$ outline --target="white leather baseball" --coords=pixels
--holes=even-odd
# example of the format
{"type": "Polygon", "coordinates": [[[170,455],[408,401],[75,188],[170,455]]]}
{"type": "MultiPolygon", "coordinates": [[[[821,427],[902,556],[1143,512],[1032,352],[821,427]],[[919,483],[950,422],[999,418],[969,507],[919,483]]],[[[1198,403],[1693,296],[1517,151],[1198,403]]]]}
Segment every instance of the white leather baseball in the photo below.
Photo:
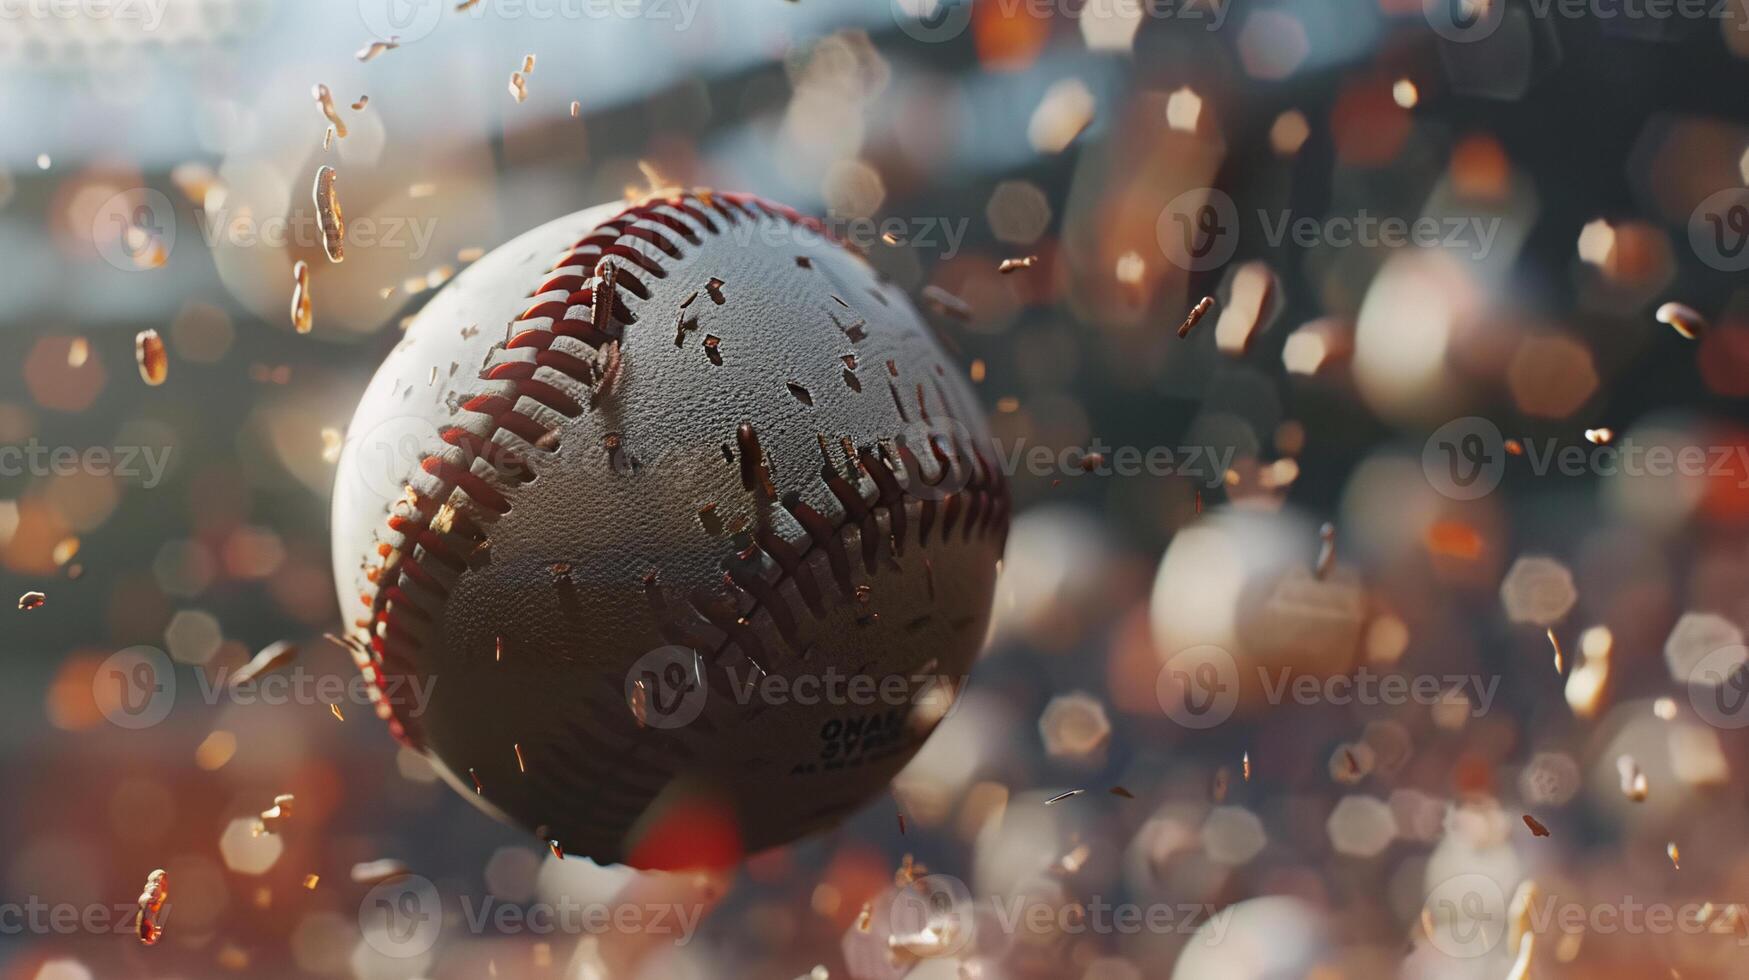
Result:
{"type": "Polygon", "coordinates": [[[385,718],[469,799],[570,852],[649,868],[720,864],[833,824],[883,790],[942,715],[914,704],[957,688],[983,641],[1010,504],[976,399],[904,294],[808,218],[749,196],[702,191],[571,214],[520,236],[468,268],[426,305],[370,384],[347,433],[333,498],[333,559],[343,610],[385,718]]]}

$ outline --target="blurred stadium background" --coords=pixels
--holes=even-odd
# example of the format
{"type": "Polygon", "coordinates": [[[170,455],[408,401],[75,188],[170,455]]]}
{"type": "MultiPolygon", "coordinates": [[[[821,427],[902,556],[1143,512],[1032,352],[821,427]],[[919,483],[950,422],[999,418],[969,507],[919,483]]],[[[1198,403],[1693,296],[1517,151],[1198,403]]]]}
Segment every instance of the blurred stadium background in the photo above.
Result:
{"type": "Polygon", "coordinates": [[[1738,6],[1645,16],[1496,0],[1471,38],[1443,5],[1401,0],[1260,3],[986,0],[937,12],[926,0],[716,0],[280,3],[263,0],[0,4],[0,340],[0,447],[142,448],[135,467],[16,465],[0,475],[0,583],[45,604],[7,615],[0,726],[0,903],[127,909],[151,869],[170,869],[172,915],[156,948],[104,929],[0,916],[0,976],[36,980],[126,977],[722,977],[1129,978],[1749,976],[1742,717],[1707,699],[1736,680],[1749,604],[1749,303],[1741,241],[1749,232],[1749,23],[1738,6]],[[963,703],[893,789],[837,832],[756,858],[725,881],[671,883],[555,857],[456,798],[360,705],[241,704],[201,688],[276,640],[297,645],[299,676],[347,678],[325,542],[332,450],[403,317],[475,254],[555,216],[647,187],[652,179],[751,191],[864,230],[871,261],[916,292],[935,285],[970,304],[970,319],[935,318],[979,385],[1003,445],[1074,453],[1172,449],[1187,472],[1022,471],[992,641],[963,703]],[[886,935],[858,919],[892,899],[896,874],[949,875],[980,900],[1085,909],[1032,930],[991,925],[945,955],[886,956],[886,935]],[[696,937],[547,933],[458,922],[460,904],[631,903],[644,889],[712,892],[696,937]],[[450,916],[431,950],[398,957],[373,940],[354,863],[400,859],[441,893],[450,916]],[[178,693],[168,718],[140,728],[118,724],[105,658],[143,644],[172,657],[178,693]],[[1611,441],[1724,459],[1705,473],[1532,472],[1538,448],[1611,441]],[[1521,445],[1494,492],[1468,497],[1438,477],[1439,433],[1483,419],[1521,445]],[[1437,699],[1271,695],[1254,670],[1436,680],[1437,699]],[[1237,667],[1231,719],[1191,726],[1162,674],[1208,669],[1210,644],[1237,667]],[[307,188],[319,164],[334,164],[355,241],[343,266],[323,261],[307,188]],[[1342,239],[1368,216],[1431,220],[1457,240],[1422,249],[1342,239]],[[1227,201],[1223,262],[1173,262],[1171,238],[1227,201]],[[1097,903],[1174,911],[1167,927],[1084,928],[1097,903]],[[314,269],[314,332],[295,333],[288,309],[295,260],[314,269]],[[146,328],[168,345],[168,380],[147,387],[131,361],[146,328]],[[282,834],[254,835],[255,816],[286,792],[298,806],[282,834]],[[1693,341],[1653,316],[1669,300],[1705,319],[1693,341]],[[1665,926],[1599,923],[1632,907],[1679,910],[1665,926]],[[324,151],[319,82],[350,131],[324,151]],[[1580,928],[1524,920],[1526,906],[1579,909],[1580,928]],[[1185,340],[1174,329],[1204,294],[1216,308],[1185,340]],[[538,57],[520,102],[505,84],[529,53],[538,57]],[[1305,243],[1271,230],[1304,217],[1317,226],[1305,243]],[[400,46],[360,61],[358,50],[393,33],[400,46]],[[1038,265],[1004,276],[998,262],[1025,254],[1038,265]],[[1319,562],[1323,524],[1334,526],[1334,560],[1319,562]]]}

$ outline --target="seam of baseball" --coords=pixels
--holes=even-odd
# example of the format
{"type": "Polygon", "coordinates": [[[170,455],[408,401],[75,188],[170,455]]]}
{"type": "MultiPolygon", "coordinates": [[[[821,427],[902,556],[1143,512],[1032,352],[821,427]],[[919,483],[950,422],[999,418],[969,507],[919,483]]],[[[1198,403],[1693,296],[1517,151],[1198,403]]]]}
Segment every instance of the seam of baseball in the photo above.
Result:
{"type": "MultiPolygon", "coordinates": [[[[519,451],[493,440],[502,429],[543,451],[557,451],[564,425],[593,409],[616,383],[622,326],[639,318],[626,297],[649,298],[640,274],[664,279],[668,268],[637,245],[648,245],[672,259],[682,258],[682,246],[669,233],[696,247],[705,235],[723,234],[712,216],[730,225],[761,216],[805,228],[842,246],[817,219],[751,195],[694,191],[632,205],[590,229],[548,269],[501,346],[495,346],[478,374],[482,387],[460,409],[488,419],[482,430],[451,423],[439,432],[448,448],[422,458],[388,516],[388,529],[400,537],[400,547],[378,542],[380,564],[366,572],[370,588],[359,595],[370,614],[353,624],[365,631],[369,655],[355,654],[377,713],[401,742],[417,747],[420,740],[414,719],[402,716],[382,689],[390,678],[410,679],[413,654],[452,589],[445,579],[464,572],[488,536],[472,516],[453,502],[458,489],[492,520],[510,510],[508,492],[525,482],[519,451]],[[543,365],[592,391],[587,405],[533,375],[543,365]],[[551,344],[560,336],[575,338],[600,354],[594,361],[573,357],[551,344]],[[563,418],[554,426],[516,410],[524,396],[563,418]],[[412,484],[422,471],[438,482],[435,491],[423,494],[412,484]],[[507,352],[533,347],[535,360],[507,359],[507,352]],[[588,319],[565,319],[579,305],[588,309],[588,319]],[[474,471],[475,460],[491,467],[487,476],[474,471]],[[696,222],[697,230],[668,211],[696,222]]],[[[846,571],[852,558],[841,539],[845,527],[858,527],[866,572],[875,575],[880,548],[876,512],[888,514],[888,558],[903,554],[907,501],[920,505],[918,545],[924,547],[937,516],[937,499],[917,496],[899,482],[888,446],[857,450],[858,484],[874,483],[872,502],[835,469],[823,442],[821,475],[843,512],[830,519],[797,499],[772,500],[770,483],[749,476],[767,465],[754,437],[755,464],[742,466],[744,489],[785,510],[803,531],[799,544],[774,532],[763,515],[750,545],[725,561],[724,584],[744,601],[745,611],[703,608],[689,595],[666,603],[654,571],[644,577],[645,592],[664,637],[722,659],[731,647],[764,653],[751,619],[764,610],[786,641],[793,641],[794,608],[780,592],[791,581],[814,616],[824,615],[811,559],[823,547],[840,590],[851,596],[846,571]],[[772,582],[760,575],[759,557],[779,572],[772,582]],[[689,625],[675,615],[677,604],[693,620],[689,625]]],[[[963,516],[962,538],[983,537],[995,526],[1005,536],[1009,503],[1005,479],[974,444],[967,450],[955,436],[950,457],[932,436],[929,441],[944,479],[955,462],[971,472],[964,486],[940,496],[940,539],[945,542],[963,516]]],[[[907,473],[923,474],[915,459],[903,445],[896,452],[907,473]]]]}

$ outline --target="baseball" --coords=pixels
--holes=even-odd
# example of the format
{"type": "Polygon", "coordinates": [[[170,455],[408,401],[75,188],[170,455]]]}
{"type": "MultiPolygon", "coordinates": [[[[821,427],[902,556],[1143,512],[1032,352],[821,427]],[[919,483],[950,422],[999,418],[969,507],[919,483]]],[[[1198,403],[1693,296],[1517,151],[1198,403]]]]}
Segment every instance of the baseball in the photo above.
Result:
{"type": "Polygon", "coordinates": [[[949,710],[987,633],[992,592],[1009,520],[1009,498],[976,397],[904,293],[808,217],[747,195],[696,191],[595,208],[556,219],[494,250],[457,277],[422,310],[369,384],[347,431],[332,502],[333,563],[355,657],[372,685],[378,713],[461,793],[488,813],[528,829],[559,853],[647,868],[713,867],[831,826],[878,796],[949,710]]]}

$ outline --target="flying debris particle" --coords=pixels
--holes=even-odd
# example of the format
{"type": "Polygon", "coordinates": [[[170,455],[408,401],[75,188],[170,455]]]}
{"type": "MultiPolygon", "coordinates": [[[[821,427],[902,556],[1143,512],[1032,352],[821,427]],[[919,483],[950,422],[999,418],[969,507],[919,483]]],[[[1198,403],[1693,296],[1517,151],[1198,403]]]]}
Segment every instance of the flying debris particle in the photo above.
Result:
{"type": "Polygon", "coordinates": [[[254,832],[254,836],[265,834],[277,834],[283,829],[283,825],[292,818],[295,800],[293,794],[280,794],[274,798],[273,805],[260,813],[254,832]]]}
{"type": "Polygon", "coordinates": [[[1109,790],[1109,794],[1127,799],[1135,799],[1133,793],[1123,786],[1114,786],[1109,790]]]}
{"type": "Polygon", "coordinates": [[[570,104],[570,116],[573,118],[579,118],[581,109],[580,102],[574,99],[570,104]]]}
{"type": "Polygon", "coordinates": [[[1010,274],[1014,272],[1034,268],[1037,264],[1039,258],[1035,255],[1029,255],[1022,257],[1006,258],[1001,261],[998,267],[998,272],[1002,274],[1010,274]]]}
{"type": "Polygon", "coordinates": [[[1508,455],[1519,456],[1524,456],[1524,449],[1522,444],[1517,438],[1509,438],[1504,441],[1504,447],[1508,455]]]}
{"type": "Polygon", "coordinates": [[[1551,627],[1546,629],[1546,634],[1553,651],[1554,668],[1557,675],[1564,673],[1565,659],[1563,649],[1554,631],[1551,627]]]}
{"type": "Polygon", "coordinates": [[[776,499],[776,490],[770,476],[770,469],[757,433],[751,423],[743,422],[737,428],[736,439],[741,481],[745,490],[761,492],[768,499],[776,499]]]}
{"type": "Polygon", "coordinates": [[[987,372],[987,368],[985,362],[981,359],[974,359],[971,363],[969,370],[969,374],[970,380],[974,383],[982,383],[986,376],[987,372]]]}
{"type": "Polygon", "coordinates": [[[1666,852],[1668,857],[1674,869],[1680,870],[1680,851],[1678,846],[1674,841],[1667,843],[1666,852]]]}
{"type": "Polygon", "coordinates": [[[1547,827],[1530,814],[1523,814],[1523,821],[1535,837],[1546,837],[1550,836],[1550,832],[1547,827]]]}
{"type": "Polygon", "coordinates": [[[564,851],[560,843],[557,839],[550,839],[548,843],[551,852],[556,859],[564,860],[565,855],[564,851]]]}
{"type": "Polygon", "coordinates": [[[294,660],[299,655],[299,647],[284,640],[275,642],[261,649],[248,663],[231,675],[229,688],[234,690],[253,681],[261,675],[275,671],[294,660]]]}
{"type": "Polygon", "coordinates": [[[513,750],[517,763],[519,771],[523,773],[527,772],[526,762],[519,743],[513,743],[513,750]]]}
{"type": "Polygon", "coordinates": [[[403,862],[392,859],[380,859],[372,861],[357,863],[352,866],[349,877],[354,884],[373,885],[407,875],[410,871],[403,862]]]}
{"type": "Polygon", "coordinates": [[[1326,522],[1320,526],[1320,548],[1315,569],[1315,577],[1320,580],[1324,579],[1333,566],[1335,557],[1335,550],[1336,530],[1333,523],[1326,522]]]}
{"type": "Polygon", "coordinates": [[[633,687],[628,697],[628,704],[639,729],[647,727],[647,716],[648,696],[644,681],[641,677],[633,681],[633,687]]]}
{"type": "Polygon", "coordinates": [[[1632,756],[1624,755],[1617,758],[1617,765],[1623,795],[1633,802],[1642,802],[1649,796],[1649,789],[1646,777],[1632,756]]]}
{"type": "Polygon", "coordinates": [[[163,925],[160,920],[168,898],[168,876],[166,870],[158,869],[150,873],[137,903],[136,934],[143,945],[151,946],[157,944],[163,934],[163,925]]]}
{"type": "Polygon", "coordinates": [[[1073,797],[1080,795],[1086,791],[1082,789],[1073,789],[1057,795],[1045,801],[1043,805],[1050,806],[1073,797]]]}
{"type": "Polygon", "coordinates": [[[324,250],[330,262],[337,263],[344,261],[344,247],[345,225],[336,187],[337,173],[334,168],[324,165],[318,169],[312,191],[313,198],[323,239],[324,250]]]}
{"type": "Polygon", "coordinates": [[[525,55],[522,64],[521,71],[524,75],[533,73],[536,61],[536,56],[532,53],[525,55]]]}
{"type": "Polygon", "coordinates": [[[502,636],[495,637],[495,662],[502,662],[504,650],[504,640],[502,636]]]}
{"type": "Polygon", "coordinates": [[[335,128],[329,125],[326,129],[321,148],[325,151],[331,149],[335,135],[335,128]]]}
{"type": "Polygon", "coordinates": [[[335,427],[323,427],[320,435],[323,443],[322,456],[324,462],[332,464],[337,462],[343,447],[343,434],[335,427]]]}
{"type": "Polygon", "coordinates": [[[509,79],[508,90],[517,103],[523,103],[527,97],[526,80],[522,72],[512,72],[509,79]]]}
{"type": "Polygon", "coordinates": [[[928,285],[921,291],[921,298],[929,307],[944,315],[963,322],[972,319],[972,310],[965,301],[937,285],[928,285]]]}
{"type": "Polygon", "coordinates": [[[1242,757],[1242,772],[1244,781],[1249,782],[1251,775],[1251,762],[1249,752],[1245,751],[1242,757]]]}
{"type": "Polygon", "coordinates": [[[362,111],[369,103],[369,95],[361,95],[361,96],[351,104],[351,108],[356,111],[362,111]]]}
{"type": "Polygon", "coordinates": [[[902,836],[906,834],[906,822],[904,814],[902,812],[896,814],[899,830],[902,836]]]}
{"type": "Polygon", "coordinates": [[[1661,720],[1670,721],[1676,718],[1678,711],[1675,699],[1665,696],[1655,700],[1653,707],[1654,715],[1661,720]]]}
{"type": "Polygon", "coordinates": [[[1694,340],[1706,329],[1706,321],[1699,312],[1684,304],[1672,301],[1662,304],[1657,310],[1655,316],[1659,322],[1671,327],[1685,339],[1694,340]]]}
{"type": "Polygon", "coordinates": [[[50,169],[52,165],[52,160],[49,154],[42,153],[37,156],[36,161],[39,170],[46,171],[50,169]]]}
{"type": "Polygon", "coordinates": [[[369,62],[385,52],[400,47],[394,38],[388,41],[374,41],[359,50],[355,56],[359,62],[369,62]]]}
{"type": "Polygon", "coordinates": [[[329,705],[331,713],[336,719],[336,720],[344,722],[345,720],[340,707],[338,703],[330,703],[329,705]]]}
{"type": "Polygon", "coordinates": [[[1614,431],[1606,427],[1591,429],[1586,429],[1583,434],[1587,441],[1595,445],[1607,445],[1614,439],[1614,431]]]}
{"type": "Polygon", "coordinates": [[[51,557],[57,568],[65,567],[78,553],[80,546],[80,539],[76,536],[68,536],[57,542],[52,552],[51,557]]]}
{"type": "MultiPolygon", "coordinates": [[[[634,197],[642,198],[677,193],[680,189],[675,183],[662,175],[651,161],[639,159],[637,165],[646,182],[646,188],[642,191],[633,193],[634,197]]],[[[719,286],[722,281],[716,280],[719,286]]]]}
{"type": "Polygon", "coordinates": [[[483,794],[483,787],[475,768],[469,766],[468,773],[475,789],[476,794],[483,794]]]}
{"type": "Polygon", "coordinates": [[[306,875],[303,881],[304,887],[308,890],[315,890],[320,880],[320,876],[312,873],[306,875]]]}
{"type": "Polygon", "coordinates": [[[1215,299],[1211,296],[1205,296],[1188,313],[1177,329],[1177,337],[1186,338],[1199,322],[1215,305],[1215,299]]]}
{"type": "Polygon", "coordinates": [[[1522,938],[1517,948],[1517,955],[1513,964],[1505,976],[1505,980],[1532,980],[1531,966],[1536,956],[1536,942],[1538,934],[1534,933],[1527,933],[1522,938]]]}
{"type": "Polygon", "coordinates": [[[88,360],[90,347],[87,339],[83,337],[76,337],[71,340],[68,350],[67,367],[76,369],[82,367],[88,360]]]}
{"type": "Polygon", "coordinates": [[[481,0],[461,0],[455,7],[456,12],[465,12],[476,6],[481,0]]]}
{"type": "Polygon", "coordinates": [[[136,360],[141,378],[147,385],[156,386],[163,384],[167,377],[168,363],[166,348],[159,334],[154,330],[149,328],[138,332],[135,341],[136,360]]]}
{"type": "Polygon", "coordinates": [[[311,332],[313,326],[312,303],[309,269],[306,261],[298,260],[293,267],[294,283],[290,312],[296,333],[305,334],[311,332]]]}
{"type": "Polygon", "coordinates": [[[325,84],[317,83],[312,88],[312,96],[317,103],[323,115],[334,129],[336,135],[343,140],[348,134],[348,130],[343,119],[338,112],[334,104],[331,92],[325,84]]]}
{"type": "Polygon", "coordinates": [[[43,606],[47,600],[45,594],[39,591],[27,591],[21,595],[18,601],[18,609],[22,611],[34,610],[43,606]]]}
{"type": "Polygon", "coordinates": [[[871,930],[872,918],[872,902],[865,902],[858,914],[855,926],[856,930],[861,933],[869,933],[871,930]]]}

